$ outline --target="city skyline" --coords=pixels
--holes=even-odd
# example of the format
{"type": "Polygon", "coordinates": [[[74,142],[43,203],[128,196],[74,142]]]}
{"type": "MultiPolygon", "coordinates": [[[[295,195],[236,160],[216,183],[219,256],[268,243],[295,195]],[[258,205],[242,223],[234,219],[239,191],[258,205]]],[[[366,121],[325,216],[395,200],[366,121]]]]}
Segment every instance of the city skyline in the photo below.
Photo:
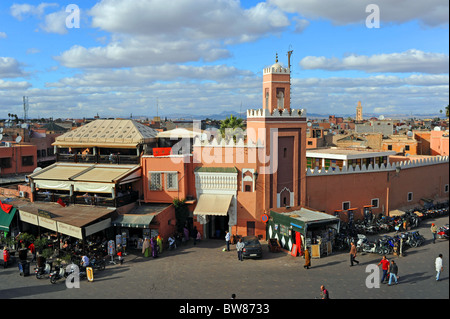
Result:
{"type": "Polygon", "coordinates": [[[448,60],[448,0],[435,0],[425,3],[414,0],[403,1],[401,8],[387,0],[373,1],[346,0],[337,7],[332,0],[314,1],[276,0],[258,1],[210,0],[179,0],[170,2],[157,0],[106,0],[94,2],[82,0],[69,3],[30,1],[19,3],[4,0],[0,5],[0,118],[6,118],[9,112],[23,116],[23,95],[29,98],[29,118],[72,118],[100,116],[105,117],[123,117],[131,115],[162,116],[179,113],[207,116],[224,112],[244,113],[246,109],[261,108],[262,69],[274,63],[277,53],[280,64],[287,66],[287,51],[294,50],[291,58],[292,108],[305,108],[309,114],[355,114],[357,103],[361,101],[363,113],[380,114],[414,114],[439,113],[448,103],[448,60]]]}

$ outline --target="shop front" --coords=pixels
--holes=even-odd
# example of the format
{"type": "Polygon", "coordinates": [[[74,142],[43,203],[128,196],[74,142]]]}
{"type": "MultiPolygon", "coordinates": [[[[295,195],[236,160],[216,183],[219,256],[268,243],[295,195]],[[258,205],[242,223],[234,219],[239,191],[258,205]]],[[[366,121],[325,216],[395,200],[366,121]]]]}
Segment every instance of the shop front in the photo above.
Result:
{"type": "Polygon", "coordinates": [[[290,208],[280,208],[271,210],[269,219],[267,225],[267,239],[277,239],[282,249],[289,251],[293,256],[302,255],[306,247],[309,249],[312,257],[317,258],[331,254],[333,249],[335,235],[339,232],[340,220],[336,217],[325,213],[302,207],[294,207],[290,208]]]}
{"type": "Polygon", "coordinates": [[[56,203],[32,203],[14,199],[13,203],[18,212],[19,218],[21,223],[20,227],[22,232],[27,232],[34,233],[39,236],[45,233],[54,235],[56,237],[64,236],[73,238],[77,240],[82,240],[83,244],[86,244],[88,238],[93,235],[97,235],[103,237],[107,235],[102,232],[108,231],[111,226],[111,218],[115,211],[111,209],[87,206],[83,207],[73,205],[64,207],[56,203]]]}
{"type": "Polygon", "coordinates": [[[164,242],[175,233],[175,228],[176,222],[174,206],[171,204],[146,204],[134,207],[135,208],[124,214],[120,214],[115,218],[113,219],[112,224],[115,228],[115,234],[121,236],[122,240],[122,245],[132,249],[142,249],[145,240],[154,237],[160,236],[164,242]]]}

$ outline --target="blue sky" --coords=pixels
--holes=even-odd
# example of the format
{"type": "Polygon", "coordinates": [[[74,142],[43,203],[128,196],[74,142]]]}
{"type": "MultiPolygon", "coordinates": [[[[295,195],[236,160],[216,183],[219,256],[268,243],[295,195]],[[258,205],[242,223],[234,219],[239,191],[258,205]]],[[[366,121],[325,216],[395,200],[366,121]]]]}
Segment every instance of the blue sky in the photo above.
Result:
{"type": "Polygon", "coordinates": [[[357,102],[361,101],[365,113],[384,114],[414,114],[437,113],[449,103],[448,0],[419,1],[415,0],[394,1],[388,0],[269,0],[265,1],[245,0],[129,0],[21,2],[2,0],[0,4],[0,118],[7,118],[8,112],[23,117],[22,96],[29,97],[29,117],[79,118],[99,115],[103,117],[154,116],[158,102],[159,115],[184,114],[206,115],[243,109],[261,107],[262,69],[274,63],[276,52],[281,63],[287,65],[287,51],[292,48],[292,107],[307,109],[307,113],[334,114],[354,114],[357,102]],[[80,9],[80,28],[67,28],[66,21],[69,14],[66,9],[72,3],[80,9]],[[379,7],[380,28],[367,28],[365,19],[372,13],[365,10],[370,3],[379,7]]]}

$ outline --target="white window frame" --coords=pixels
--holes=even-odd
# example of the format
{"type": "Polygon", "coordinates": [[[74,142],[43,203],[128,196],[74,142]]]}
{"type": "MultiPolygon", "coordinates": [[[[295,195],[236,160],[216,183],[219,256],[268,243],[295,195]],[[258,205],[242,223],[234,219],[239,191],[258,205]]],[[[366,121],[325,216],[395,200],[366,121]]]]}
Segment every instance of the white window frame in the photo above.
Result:
{"type": "MultiPolygon", "coordinates": [[[[175,172],[165,172],[165,177],[164,175],[165,181],[165,186],[166,190],[171,191],[178,191],[178,172],[174,171],[175,172]],[[169,176],[171,175],[175,175],[175,185],[171,187],[170,188],[169,182],[170,178],[169,176]]],[[[173,183],[173,180],[172,181],[173,183]]]]}
{"type": "Polygon", "coordinates": [[[374,206],[371,208],[379,208],[379,198],[373,198],[371,201],[371,205],[372,205],[374,206]],[[373,203],[374,200],[378,201],[377,202],[377,206],[373,205],[373,203]]]}
{"type": "Polygon", "coordinates": [[[351,207],[351,202],[349,201],[344,201],[346,202],[342,202],[342,210],[346,210],[350,209],[351,207]],[[349,208],[345,209],[344,206],[347,202],[348,203],[348,207],[349,208]]]}
{"type": "Polygon", "coordinates": [[[149,185],[149,190],[152,191],[161,191],[163,189],[162,178],[162,173],[160,172],[149,172],[149,177],[148,181],[149,185]],[[152,175],[156,175],[158,174],[159,176],[159,187],[152,187],[152,175]]]}
{"type": "Polygon", "coordinates": [[[407,201],[409,202],[413,201],[414,196],[413,198],[413,192],[408,192],[407,197],[407,201]],[[411,199],[409,199],[409,198],[411,194],[411,199]]]}

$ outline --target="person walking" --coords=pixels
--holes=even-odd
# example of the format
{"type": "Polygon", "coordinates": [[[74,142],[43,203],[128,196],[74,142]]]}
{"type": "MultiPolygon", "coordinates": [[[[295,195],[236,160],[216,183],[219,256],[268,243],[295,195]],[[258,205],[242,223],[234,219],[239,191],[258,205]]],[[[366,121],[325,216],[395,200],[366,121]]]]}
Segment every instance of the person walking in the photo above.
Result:
{"type": "Polygon", "coordinates": [[[226,251],[230,251],[230,242],[231,236],[228,230],[224,231],[226,232],[225,238],[226,242],[226,251]]]}
{"type": "Polygon", "coordinates": [[[31,255],[32,253],[32,258],[31,262],[37,261],[36,260],[36,251],[34,243],[32,243],[28,246],[28,250],[29,248],[31,255]]]}
{"type": "Polygon", "coordinates": [[[384,255],[378,265],[382,265],[382,269],[383,273],[381,280],[381,283],[386,283],[383,281],[387,280],[387,274],[389,269],[389,265],[390,265],[389,261],[386,257],[385,255],[384,255]]]}
{"type": "Polygon", "coordinates": [[[436,275],[436,281],[439,281],[440,279],[440,275],[443,270],[443,258],[442,260],[443,255],[441,254],[439,254],[435,261],[435,266],[437,274],[436,275]]]}
{"type": "Polygon", "coordinates": [[[388,286],[391,286],[392,282],[393,277],[394,278],[396,286],[398,283],[398,267],[394,260],[391,260],[391,263],[389,267],[389,279],[388,286]]]}
{"type": "Polygon", "coordinates": [[[242,240],[242,238],[241,237],[236,245],[236,247],[238,255],[238,260],[243,261],[243,250],[245,246],[245,245],[242,240]]]}
{"type": "Polygon", "coordinates": [[[350,266],[351,266],[355,265],[352,263],[356,262],[358,265],[359,263],[360,262],[355,259],[356,257],[357,252],[355,244],[352,241],[351,245],[350,254],[349,252],[350,256],[350,266]]]}
{"type": "Polygon", "coordinates": [[[305,255],[305,262],[304,267],[305,269],[309,269],[311,266],[311,260],[309,250],[308,248],[305,248],[304,257],[305,255]]]}
{"type": "Polygon", "coordinates": [[[329,299],[329,293],[327,289],[326,289],[324,285],[322,285],[321,288],[321,299],[329,299]]]}
{"type": "Polygon", "coordinates": [[[433,222],[430,229],[433,237],[433,243],[434,245],[437,237],[437,231],[438,231],[437,227],[433,222]]]}

